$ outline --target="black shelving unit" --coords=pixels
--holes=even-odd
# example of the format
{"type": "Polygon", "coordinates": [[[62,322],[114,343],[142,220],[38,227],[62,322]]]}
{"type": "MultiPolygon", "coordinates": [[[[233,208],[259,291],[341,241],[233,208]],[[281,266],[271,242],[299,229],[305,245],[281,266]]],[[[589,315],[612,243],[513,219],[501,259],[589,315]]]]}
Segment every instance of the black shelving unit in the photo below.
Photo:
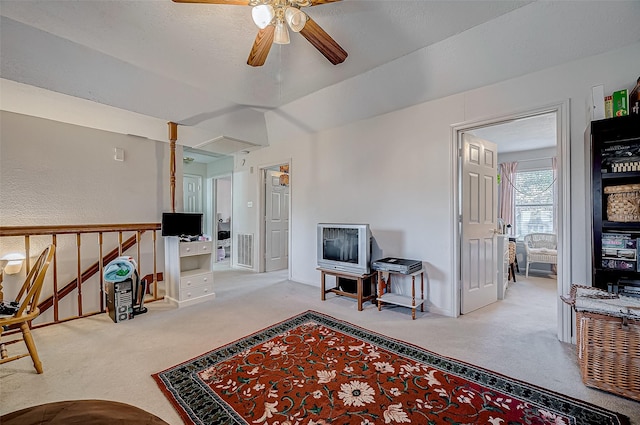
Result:
{"type": "Polygon", "coordinates": [[[625,222],[609,220],[607,214],[607,195],[604,191],[606,187],[633,184],[640,184],[640,169],[633,165],[635,157],[640,157],[640,115],[630,115],[591,122],[592,194],[593,251],[592,258],[593,285],[598,288],[640,297],[640,260],[638,256],[640,245],[640,221],[625,222]],[[620,167],[621,162],[626,164],[620,167]]]}

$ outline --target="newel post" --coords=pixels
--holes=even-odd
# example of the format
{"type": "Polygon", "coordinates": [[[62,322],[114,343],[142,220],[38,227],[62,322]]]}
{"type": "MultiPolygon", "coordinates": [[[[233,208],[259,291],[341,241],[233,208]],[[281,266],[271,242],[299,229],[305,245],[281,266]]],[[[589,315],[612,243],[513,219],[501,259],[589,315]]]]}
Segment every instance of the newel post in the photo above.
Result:
{"type": "Polygon", "coordinates": [[[175,201],[176,179],[175,172],[176,174],[176,160],[175,155],[177,136],[177,123],[172,122],[168,122],[169,130],[170,150],[171,154],[170,159],[170,186],[171,202],[172,212],[176,213],[175,212],[175,201]]]}

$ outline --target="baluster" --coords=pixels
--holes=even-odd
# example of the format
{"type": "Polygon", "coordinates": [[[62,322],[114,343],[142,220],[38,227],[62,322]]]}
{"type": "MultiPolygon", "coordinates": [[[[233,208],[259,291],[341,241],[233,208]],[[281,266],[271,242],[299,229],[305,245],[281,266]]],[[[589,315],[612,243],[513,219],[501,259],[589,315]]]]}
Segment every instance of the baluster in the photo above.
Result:
{"type": "Polygon", "coordinates": [[[54,252],[53,261],[53,298],[54,318],[54,322],[59,322],[59,307],[58,303],[59,301],[57,276],[58,276],[57,251],[57,234],[53,233],[52,236],[52,243],[56,249],[54,252]]]}
{"type": "MultiPolygon", "coordinates": [[[[77,315],[68,319],[74,319],[106,311],[106,296],[104,277],[105,263],[105,256],[122,255],[134,243],[138,243],[137,254],[137,270],[141,274],[142,266],[142,239],[146,231],[152,231],[153,279],[153,288],[148,290],[151,300],[159,300],[159,291],[157,255],[157,232],[160,228],[159,222],[140,226],[132,224],[126,225],[79,225],[57,226],[35,226],[31,227],[19,226],[10,227],[0,226],[0,238],[18,236],[23,238],[25,257],[25,267],[27,274],[33,267],[33,261],[31,253],[31,236],[47,235],[51,237],[51,243],[58,248],[58,235],[76,235],[76,278],[73,278],[73,264],[68,265],[58,262],[58,256],[62,254],[64,250],[56,250],[52,260],[52,293],[39,304],[42,313],[51,308],[53,312],[50,323],[39,323],[34,326],[39,327],[68,320],[60,317],[65,296],[73,302],[73,290],[77,290],[77,315]],[[97,263],[93,262],[87,269],[83,271],[82,250],[82,236],[86,233],[98,233],[99,254],[100,258],[97,263]],[[100,310],[84,313],[84,296],[83,292],[84,280],[93,285],[95,272],[100,274],[96,280],[99,285],[99,291],[92,288],[88,294],[92,297],[99,292],[100,300],[100,310]],[[112,234],[117,232],[118,246],[113,249],[108,247],[109,252],[105,253],[104,232],[112,234]],[[70,282],[59,282],[60,273],[67,275],[70,270],[72,278],[70,282]],[[125,237],[125,233],[137,232],[129,237],[125,237]]],[[[147,280],[150,288],[152,283],[147,280]]]]}
{"type": "Polygon", "coordinates": [[[25,253],[26,259],[25,258],[26,271],[27,276],[31,269],[31,265],[30,244],[30,237],[29,235],[25,235],[25,253]]]}
{"type": "Polygon", "coordinates": [[[152,238],[153,244],[152,248],[153,252],[153,299],[156,300],[158,299],[158,293],[157,270],[157,250],[156,243],[157,235],[156,230],[153,230],[152,238]]]}
{"type": "MultiPolygon", "coordinates": [[[[139,229],[136,233],[137,256],[136,260],[138,276],[139,280],[143,278],[141,273],[142,269],[141,258],[141,232],[139,229]]],[[[133,289],[137,292],[134,295],[134,302],[139,300],[137,299],[138,295],[143,298],[144,298],[144,291],[142,291],[141,282],[139,281],[138,287],[133,289]],[[140,291],[139,295],[137,291],[140,291]]]]}
{"type": "Polygon", "coordinates": [[[81,233],[78,232],[76,235],[77,255],[77,283],[76,288],[77,286],[78,302],[78,317],[82,317],[82,282],[81,259],[81,233]]]}
{"type": "Polygon", "coordinates": [[[104,267],[103,244],[103,232],[98,232],[99,254],[99,273],[100,295],[100,311],[103,312],[105,311],[104,300],[105,300],[104,287],[104,282],[103,275],[104,267]]]}

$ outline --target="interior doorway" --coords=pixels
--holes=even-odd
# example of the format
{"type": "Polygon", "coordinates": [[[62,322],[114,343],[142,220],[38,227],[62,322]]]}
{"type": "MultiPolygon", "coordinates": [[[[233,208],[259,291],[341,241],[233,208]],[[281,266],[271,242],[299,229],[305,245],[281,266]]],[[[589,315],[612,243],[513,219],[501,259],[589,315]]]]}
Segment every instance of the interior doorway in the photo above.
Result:
{"type": "Polygon", "coordinates": [[[261,204],[262,214],[262,238],[260,270],[266,272],[287,269],[289,265],[290,193],[290,180],[289,163],[282,163],[261,168],[262,176],[262,200],[261,204]]]}
{"type": "MultiPolygon", "coordinates": [[[[453,146],[457,158],[463,134],[470,133],[498,143],[498,155],[506,150],[516,151],[528,143],[533,146],[536,138],[521,132],[513,134],[511,147],[492,136],[492,129],[496,132],[517,128],[517,124],[532,124],[538,118],[553,122],[551,142],[547,140],[548,148],[553,146],[557,163],[556,176],[556,226],[558,244],[557,289],[558,295],[568,293],[570,284],[570,269],[568,265],[570,256],[569,231],[568,227],[570,198],[569,185],[570,176],[569,169],[568,102],[508,116],[477,122],[464,123],[452,129],[453,146]]],[[[463,222],[460,222],[456,229],[454,260],[458,285],[453,289],[454,311],[461,312],[461,300],[462,270],[464,269],[461,240],[463,222]]],[[[558,317],[558,338],[562,341],[571,342],[571,311],[556,297],[558,317]]],[[[454,170],[457,181],[454,207],[457,216],[461,218],[461,200],[468,196],[463,187],[460,175],[460,165],[456,159],[454,166],[454,170]]]]}
{"type": "Polygon", "coordinates": [[[185,211],[203,212],[203,233],[210,237],[214,244],[214,262],[221,261],[221,266],[226,267],[230,266],[233,258],[232,241],[232,190],[233,156],[187,147],[183,147],[183,153],[184,207],[185,211]]]}
{"type": "Polygon", "coordinates": [[[214,237],[216,248],[215,262],[221,263],[225,262],[230,264],[231,260],[232,246],[232,180],[231,175],[216,177],[212,179],[213,197],[213,208],[215,215],[214,237]]]}

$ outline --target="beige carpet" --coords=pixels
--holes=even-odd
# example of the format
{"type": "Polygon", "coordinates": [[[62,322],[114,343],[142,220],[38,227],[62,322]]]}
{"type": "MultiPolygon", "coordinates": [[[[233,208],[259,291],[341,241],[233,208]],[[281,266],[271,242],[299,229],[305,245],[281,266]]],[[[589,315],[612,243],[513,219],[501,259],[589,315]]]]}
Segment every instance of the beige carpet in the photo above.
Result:
{"type": "Polygon", "coordinates": [[[383,334],[415,344],[443,355],[452,357],[631,416],[632,424],[640,425],[640,403],[585,387],[580,378],[574,345],[560,343],[556,337],[556,280],[545,277],[518,277],[518,282],[509,288],[506,299],[468,315],[455,319],[419,312],[414,322],[408,308],[385,306],[380,313],[372,303],[366,303],[364,311],[358,312],[355,300],[328,294],[326,302],[320,301],[320,288],[286,281],[287,271],[259,274],[235,270],[217,270],[214,279],[216,300],[176,310],[162,302],[148,304],[149,312],[131,321],[115,324],[105,314],[35,330],[34,335],[45,370],[43,375],[36,375],[29,358],[0,366],[0,414],[42,403],[75,399],[104,399],[128,403],[153,413],[171,424],[180,424],[181,420],[151,378],[151,374],[160,371],[298,313],[311,309],[322,312],[383,334]]]}

